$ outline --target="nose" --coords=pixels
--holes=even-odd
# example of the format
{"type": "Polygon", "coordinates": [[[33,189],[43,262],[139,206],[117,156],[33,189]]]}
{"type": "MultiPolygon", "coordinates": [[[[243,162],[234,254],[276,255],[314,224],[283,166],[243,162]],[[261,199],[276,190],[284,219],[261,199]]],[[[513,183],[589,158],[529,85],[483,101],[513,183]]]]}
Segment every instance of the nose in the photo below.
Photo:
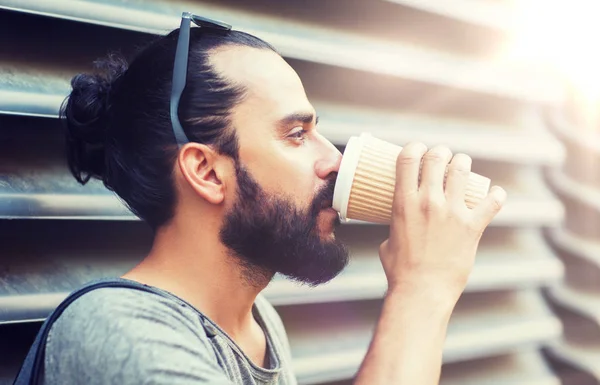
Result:
{"type": "Polygon", "coordinates": [[[315,165],[315,171],[318,177],[323,180],[331,178],[335,176],[339,170],[340,164],[341,164],[342,154],[331,142],[321,135],[319,135],[322,148],[318,150],[321,155],[315,165]]]}

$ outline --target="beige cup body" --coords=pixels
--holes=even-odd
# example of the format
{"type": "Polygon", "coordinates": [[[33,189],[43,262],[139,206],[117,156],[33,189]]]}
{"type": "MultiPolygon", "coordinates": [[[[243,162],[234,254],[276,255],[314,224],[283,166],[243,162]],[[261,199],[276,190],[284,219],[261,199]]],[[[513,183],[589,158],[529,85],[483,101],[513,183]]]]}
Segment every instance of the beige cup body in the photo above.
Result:
{"type": "MultiPolygon", "coordinates": [[[[365,137],[356,168],[349,195],[346,218],[376,223],[390,224],[391,215],[395,184],[396,168],[396,160],[403,147],[371,137],[365,137]]],[[[490,179],[471,172],[465,195],[465,204],[470,208],[475,206],[488,194],[490,179]]]]}

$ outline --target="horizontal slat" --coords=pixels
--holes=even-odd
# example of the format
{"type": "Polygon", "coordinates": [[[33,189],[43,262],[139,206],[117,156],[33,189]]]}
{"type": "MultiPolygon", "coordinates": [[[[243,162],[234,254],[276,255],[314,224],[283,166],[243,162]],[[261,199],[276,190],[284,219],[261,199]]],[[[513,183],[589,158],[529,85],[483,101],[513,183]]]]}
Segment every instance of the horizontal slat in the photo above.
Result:
{"type": "Polygon", "coordinates": [[[400,44],[381,41],[356,35],[296,22],[294,20],[260,16],[213,5],[179,1],[165,2],[147,2],[137,5],[118,1],[109,5],[91,1],[80,1],[77,7],[72,7],[69,1],[10,0],[4,3],[3,8],[145,32],[161,33],[177,27],[182,9],[198,12],[206,16],[227,21],[237,28],[257,35],[272,43],[287,57],[329,65],[388,75],[512,98],[548,103],[559,103],[563,98],[563,93],[560,85],[538,69],[510,67],[497,61],[482,61],[468,60],[450,55],[400,44]]]}
{"type": "Polygon", "coordinates": [[[566,266],[564,283],[570,288],[578,292],[587,293],[600,293],[600,242],[579,237],[568,231],[563,229],[552,229],[548,234],[548,239],[557,254],[566,266]]]}
{"type": "MultiPolygon", "coordinates": [[[[60,219],[64,220],[73,219],[84,220],[88,219],[116,221],[125,220],[138,220],[133,215],[129,213],[116,197],[109,195],[66,194],[54,193],[43,194],[25,193],[9,193],[0,190],[0,219],[60,219]]],[[[526,197],[512,198],[492,222],[491,226],[554,226],[561,222],[563,215],[563,207],[559,201],[530,199],[526,197]]],[[[351,221],[347,225],[365,224],[363,222],[351,221]]],[[[0,188],[3,187],[1,181],[0,188]]]]}
{"type": "Polygon", "coordinates": [[[254,0],[250,2],[243,0],[207,0],[207,2],[233,8],[247,13],[269,15],[277,17],[288,17],[298,21],[325,26],[329,29],[376,37],[383,40],[398,41],[409,44],[432,48],[443,51],[475,57],[489,57],[497,54],[498,48],[506,39],[506,35],[503,31],[461,21],[408,4],[404,5],[383,1],[344,0],[343,6],[336,2],[317,0],[289,1],[271,0],[254,0]],[[361,16],[357,24],[357,15],[361,16]]]}
{"type": "Polygon", "coordinates": [[[152,243],[152,232],[143,222],[116,222],[88,221],[84,223],[80,221],[32,221],[0,221],[0,244],[2,244],[2,269],[0,269],[0,299],[18,295],[35,295],[45,293],[63,293],[71,291],[89,281],[106,276],[119,276],[135,266],[150,250],[152,243]]]}
{"type": "Polygon", "coordinates": [[[53,95],[37,93],[31,93],[12,90],[0,89],[0,114],[8,114],[43,117],[57,117],[58,113],[58,108],[65,98],[61,95],[53,95]]]}
{"type": "MultiPolygon", "coordinates": [[[[491,229],[485,233],[481,240],[475,266],[466,288],[466,292],[496,290],[511,288],[518,289],[547,285],[560,280],[563,274],[563,265],[547,246],[538,230],[525,230],[491,229]]],[[[278,305],[381,298],[387,288],[387,282],[379,261],[377,252],[380,241],[387,238],[387,228],[364,229],[352,228],[344,228],[339,231],[338,238],[347,243],[351,251],[351,263],[340,275],[329,283],[315,288],[310,288],[279,277],[274,280],[264,292],[271,303],[278,305]]]]}
{"type": "Polygon", "coordinates": [[[596,153],[600,153],[600,131],[595,124],[584,124],[580,126],[576,126],[567,119],[563,110],[548,112],[549,117],[548,118],[549,126],[561,140],[573,142],[582,147],[593,151],[596,153]]]}
{"type": "MultiPolygon", "coordinates": [[[[539,119],[528,124],[526,132],[497,124],[407,113],[393,113],[332,104],[325,101],[312,101],[320,116],[320,131],[336,145],[345,145],[350,137],[365,132],[369,132],[378,137],[401,145],[413,141],[420,141],[430,146],[445,144],[456,152],[464,152],[477,159],[484,159],[511,163],[557,165],[563,162],[565,153],[563,145],[547,133],[539,119]],[[522,143],[537,143],[534,147],[522,143]],[[490,147],[489,143],[497,144],[490,147]],[[537,123],[538,127],[531,126],[537,123]]],[[[49,83],[44,82],[45,78],[31,77],[13,72],[13,77],[18,80],[20,89],[9,90],[15,86],[0,78],[0,113],[48,117],[57,117],[60,106],[69,92],[68,80],[51,77],[49,83]],[[40,84],[44,84],[44,90],[39,89],[40,84]]]]}
{"type": "Polygon", "coordinates": [[[387,1],[415,8],[465,22],[491,28],[495,28],[509,32],[514,25],[514,11],[507,2],[497,1],[462,0],[385,0],[387,1]]]}
{"type": "Polygon", "coordinates": [[[598,323],[598,337],[600,340],[600,292],[588,292],[571,288],[566,285],[555,285],[555,286],[548,288],[548,294],[553,303],[557,304],[588,319],[593,322],[598,323]]]}
{"type": "Polygon", "coordinates": [[[15,323],[34,322],[43,321],[50,313],[53,309],[57,307],[64,298],[66,298],[66,293],[43,293],[45,294],[31,295],[5,296],[0,296],[0,325],[15,323]]]}
{"type": "MultiPolygon", "coordinates": [[[[36,224],[37,231],[47,231],[54,226],[57,233],[69,232],[80,239],[81,245],[71,245],[68,249],[58,245],[51,232],[48,239],[38,238],[38,244],[34,250],[13,250],[23,240],[5,241],[5,247],[8,251],[5,257],[5,264],[9,269],[19,271],[4,279],[7,292],[0,293],[0,322],[29,322],[45,316],[67,292],[62,282],[68,282],[69,290],[89,280],[111,275],[122,275],[143,255],[143,247],[134,244],[146,245],[150,242],[147,238],[139,235],[139,230],[132,231],[141,224],[122,224],[107,235],[104,229],[111,225],[90,223],[78,227],[76,234],[72,232],[73,225],[63,222],[62,226],[36,224]],[[99,247],[87,233],[102,233],[115,244],[122,246],[99,247]],[[16,269],[20,260],[25,262],[29,268],[25,271],[16,269]],[[48,268],[46,261],[51,261],[52,268],[48,268]],[[112,232],[124,232],[116,237],[112,232]],[[50,255],[47,250],[54,250],[50,255]],[[114,255],[119,256],[115,262],[114,255]]],[[[486,232],[481,240],[475,267],[467,287],[467,292],[530,288],[553,283],[562,278],[563,266],[547,248],[537,230],[516,231],[496,228],[486,232]]],[[[388,235],[384,227],[372,227],[362,230],[355,227],[343,227],[336,236],[350,247],[351,263],[341,275],[328,284],[314,288],[301,287],[278,276],[263,293],[274,305],[284,305],[381,298],[386,290],[386,281],[377,255],[378,243],[388,235]]]]}
{"type": "Polygon", "coordinates": [[[556,228],[548,231],[549,237],[554,247],[576,256],[584,260],[591,265],[600,269],[600,241],[594,239],[584,238],[576,235],[568,230],[561,228],[556,228]]]}
{"type": "MultiPolygon", "coordinates": [[[[466,294],[459,303],[450,323],[444,354],[444,363],[455,362],[502,353],[556,339],[560,334],[561,327],[559,322],[548,310],[539,294],[532,292],[505,293],[466,294]]],[[[379,310],[379,305],[375,303],[356,305],[349,303],[341,303],[333,305],[281,308],[280,313],[286,325],[294,357],[294,366],[300,382],[306,384],[340,380],[351,377],[356,371],[365,353],[379,310]],[[319,314],[319,318],[314,318],[311,314],[319,314]]]]}
{"type": "Polygon", "coordinates": [[[552,189],[570,197],[584,204],[597,213],[600,214],[600,189],[597,189],[576,181],[569,177],[562,171],[558,169],[549,169],[547,175],[552,189]]]}
{"type": "MultiPolygon", "coordinates": [[[[3,165],[3,172],[0,176],[0,218],[5,218],[88,219],[120,220],[131,219],[121,204],[100,182],[96,181],[85,186],[80,186],[65,167],[64,152],[64,140],[58,135],[60,131],[56,120],[15,117],[2,117],[0,122],[4,122],[8,130],[0,130],[0,161],[3,165]],[[9,128],[18,126],[18,130],[9,128]]],[[[499,164],[492,162],[480,160],[473,163],[473,171],[492,178],[492,184],[499,184],[507,190],[509,198],[504,208],[492,222],[493,226],[534,226],[538,225],[551,226],[561,222],[563,216],[562,204],[554,198],[544,184],[538,168],[532,166],[525,167],[513,164],[499,164]]]]}
{"type": "Polygon", "coordinates": [[[594,385],[600,381],[600,370],[597,363],[600,359],[600,323],[598,318],[590,317],[581,313],[580,311],[575,311],[571,305],[564,307],[562,302],[555,305],[555,313],[559,315],[564,325],[564,337],[557,341],[553,341],[548,344],[548,352],[551,358],[558,361],[566,366],[571,368],[571,379],[563,382],[566,385],[594,385]],[[582,382],[576,378],[582,375],[577,376],[577,371],[580,371],[588,375],[587,381],[582,382]]]}
{"type": "MultiPolygon", "coordinates": [[[[536,167],[529,167],[481,161],[473,161],[472,171],[491,178],[491,185],[499,185],[507,191],[508,197],[504,206],[492,222],[491,226],[549,226],[554,227],[561,223],[565,215],[565,210],[561,201],[557,199],[544,182],[541,170],[536,167]]],[[[355,224],[362,225],[366,223],[359,221],[349,221],[348,224],[355,224]]]]}
{"type": "MultiPolygon", "coordinates": [[[[465,152],[475,158],[513,163],[555,165],[561,164],[564,159],[564,149],[561,143],[546,133],[543,126],[533,127],[529,124],[526,131],[490,123],[406,113],[392,113],[383,111],[360,109],[351,106],[335,105],[317,100],[313,102],[320,116],[320,131],[337,145],[345,145],[350,137],[365,132],[369,132],[378,137],[401,145],[411,141],[421,141],[428,145],[445,144],[455,151],[465,152]],[[522,144],[533,142],[538,144],[534,147],[522,144]],[[493,142],[495,146],[488,146],[493,142]]],[[[13,77],[19,81],[20,90],[9,90],[16,85],[11,85],[0,79],[0,113],[49,117],[57,117],[60,106],[69,92],[68,80],[50,77],[51,83],[44,82],[45,78],[33,77],[13,73],[13,77]],[[40,84],[44,84],[44,90],[39,90],[40,84]]],[[[531,124],[543,124],[539,119],[531,124]]]]}
{"type": "MultiPolygon", "coordinates": [[[[515,353],[463,362],[447,364],[443,366],[439,385],[563,385],[550,369],[541,354],[536,351],[523,350],[515,353]]],[[[322,385],[352,385],[352,381],[341,381],[322,385]]]]}
{"type": "Polygon", "coordinates": [[[569,124],[563,115],[555,113],[549,121],[549,127],[564,144],[567,155],[563,169],[565,174],[575,182],[579,182],[594,188],[600,189],[600,155],[600,131],[594,129],[594,125],[581,125],[569,124]]]}
{"type": "Polygon", "coordinates": [[[421,114],[400,113],[363,109],[352,106],[331,105],[317,101],[315,106],[320,116],[320,130],[336,144],[345,144],[351,136],[370,131],[375,136],[402,145],[412,141],[419,141],[431,146],[442,144],[449,146],[454,152],[465,152],[473,158],[529,165],[536,164],[559,165],[564,161],[565,153],[563,145],[553,137],[548,134],[543,123],[538,119],[529,119],[527,123],[521,124],[527,128],[522,130],[497,124],[421,114]],[[535,147],[527,143],[536,143],[535,147]]]}
{"type": "Polygon", "coordinates": [[[545,385],[560,385],[560,381],[552,372],[539,352],[533,351],[520,351],[517,353],[493,357],[471,361],[445,365],[442,370],[440,385],[545,385]]]}
{"type": "MultiPolygon", "coordinates": [[[[534,346],[557,338],[561,331],[560,323],[548,310],[539,294],[532,292],[520,292],[518,293],[495,293],[465,295],[457,307],[450,324],[444,354],[444,363],[455,362],[499,354],[517,349],[534,346]]],[[[280,311],[288,332],[294,358],[294,367],[301,384],[314,384],[329,381],[343,380],[354,375],[366,351],[379,309],[378,305],[373,303],[360,307],[346,303],[333,305],[321,305],[316,308],[299,307],[283,308],[280,311]],[[319,314],[319,318],[313,319],[312,314],[319,314]]]]}
{"type": "Polygon", "coordinates": [[[555,371],[560,376],[562,385],[596,385],[600,384],[600,373],[597,364],[600,359],[600,346],[593,348],[590,347],[582,348],[563,342],[551,345],[547,349],[548,357],[551,361],[555,371]]]}
{"type": "MultiPolygon", "coordinates": [[[[288,63],[297,71],[310,98],[323,118],[334,120],[335,124],[350,124],[350,128],[356,127],[358,122],[365,125],[394,129],[406,119],[416,120],[417,125],[434,129],[435,121],[444,121],[443,125],[476,135],[473,131],[500,129],[511,136],[519,134],[544,134],[546,130],[538,112],[530,105],[511,100],[384,76],[370,75],[362,72],[334,67],[317,65],[289,58],[288,63]]],[[[0,89],[3,95],[1,108],[5,113],[18,114],[34,111],[50,101],[54,104],[56,113],[52,112],[49,104],[43,113],[51,116],[56,115],[61,102],[70,90],[69,81],[76,73],[88,71],[93,60],[106,55],[106,51],[118,50],[128,52],[143,44],[143,38],[133,39],[129,37],[114,45],[98,46],[80,56],[80,50],[64,53],[78,64],[71,68],[66,68],[52,61],[53,45],[42,41],[28,48],[40,52],[40,58],[19,57],[20,52],[9,52],[10,57],[0,60],[0,89]]],[[[91,39],[99,33],[98,26],[84,35],[91,39]]],[[[560,156],[563,150],[558,149],[557,154],[547,156],[560,156]]],[[[56,28],[55,23],[49,23],[48,28],[56,28]]],[[[518,153],[522,150],[517,146],[514,150],[518,153]]],[[[547,140],[541,140],[542,148],[547,140]]],[[[437,131],[442,131],[442,127],[437,127],[437,131]]],[[[3,15],[0,11],[0,24],[3,15]]]]}
{"type": "Polygon", "coordinates": [[[600,226],[600,189],[596,189],[580,182],[578,182],[568,176],[562,171],[558,169],[550,169],[546,172],[548,183],[555,193],[558,198],[562,201],[566,212],[565,219],[565,227],[570,231],[578,235],[591,239],[597,237],[600,226]]]}
{"type": "Polygon", "coordinates": [[[25,193],[18,194],[0,193],[0,219],[53,219],[70,220],[74,219],[81,220],[109,220],[113,221],[138,220],[117,198],[111,195],[92,195],[58,194],[49,193],[45,194],[25,193]]]}

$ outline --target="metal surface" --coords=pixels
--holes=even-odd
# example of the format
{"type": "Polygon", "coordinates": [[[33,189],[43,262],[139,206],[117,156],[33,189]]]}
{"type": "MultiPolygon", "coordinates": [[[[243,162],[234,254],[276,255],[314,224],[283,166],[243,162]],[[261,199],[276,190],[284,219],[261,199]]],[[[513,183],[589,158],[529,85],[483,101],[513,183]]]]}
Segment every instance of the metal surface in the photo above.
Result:
{"type": "Polygon", "coordinates": [[[562,87],[538,69],[513,67],[493,61],[471,61],[450,55],[397,43],[380,41],[362,36],[341,33],[324,27],[298,23],[291,19],[281,19],[239,12],[234,9],[196,2],[174,1],[166,2],[150,1],[135,3],[116,1],[107,2],[79,1],[76,8],[67,0],[49,2],[41,0],[10,0],[3,3],[2,8],[119,28],[152,33],[163,33],[176,27],[182,8],[214,19],[226,21],[237,29],[252,33],[274,44],[285,57],[405,78],[463,89],[537,102],[558,103],[563,99],[562,87]]]}
{"type": "MultiPolygon", "coordinates": [[[[545,244],[539,227],[559,229],[566,212],[561,195],[550,191],[542,170],[560,168],[572,147],[557,130],[560,120],[551,120],[551,127],[564,144],[551,136],[542,111],[565,100],[562,85],[548,73],[495,60],[495,49],[504,44],[503,16],[492,10],[505,5],[491,2],[413,0],[327,2],[316,0],[282,2],[275,0],[208,0],[204,1],[128,0],[86,1],[0,0],[0,34],[3,48],[0,63],[0,317],[0,384],[9,384],[39,321],[70,291],[92,279],[123,274],[145,255],[152,244],[152,234],[98,180],[81,187],[74,181],[65,164],[62,131],[56,116],[74,74],[90,69],[90,62],[114,49],[130,53],[154,34],[177,28],[182,9],[234,24],[234,28],[254,33],[277,46],[298,74],[321,118],[319,130],[341,148],[350,136],[366,131],[401,145],[417,139],[429,145],[444,144],[474,157],[473,170],[487,176],[509,192],[507,205],[483,236],[474,270],[450,326],[445,352],[442,385],[557,385],[557,379],[541,361],[540,346],[560,345],[561,325],[539,294],[547,287],[549,300],[579,309],[590,304],[574,301],[569,291],[594,290],[593,278],[600,272],[590,251],[580,252],[580,233],[570,243],[548,231],[551,249],[545,244]],[[567,265],[566,286],[557,286],[567,265]]],[[[290,336],[298,378],[304,384],[335,380],[348,381],[362,359],[376,320],[385,282],[377,256],[378,244],[386,238],[387,226],[368,226],[360,222],[340,228],[337,235],[351,246],[352,265],[330,284],[313,289],[297,286],[278,278],[264,292],[280,313],[290,336]]],[[[567,216],[573,205],[566,199],[567,216]]]]}
{"type": "MultiPolygon", "coordinates": [[[[391,112],[357,108],[341,104],[333,104],[317,100],[314,104],[320,116],[320,131],[335,144],[344,145],[351,136],[369,131],[379,138],[401,144],[413,141],[420,141],[432,146],[438,143],[445,143],[456,152],[465,152],[474,158],[511,163],[553,165],[562,164],[564,157],[564,149],[562,144],[543,130],[524,125],[527,130],[491,123],[457,119],[451,120],[425,114],[391,112]],[[522,144],[532,142],[538,144],[533,148],[522,144]],[[497,141],[497,145],[492,147],[486,146],[491,141],[497,141]]],[[[52,74],[33,76],[32,73],[41,73],[44,69],[29,64],[20,70],[11,70],[10,78],[6,74],[9,70],[3,67],[0,61],[0,83],[0,113],[30,116],[57,117],[60,106],[70,90],[67,78],[52,74]]]]}
{"type": "MultiPolygon", "coordinates": [[[[487,230],[481,241],[474,269],[466,288],[467,292],[530,288],[549,285],[562,278],[564,266],[545,243],[539,231],[535,230],[520,231],[498,228],[487,230]]],[[[379,243],[386,238],[388,229],[384,227],[365,229],[346,227],[339,232],[338,237],[349,244],[352,258],[349,267],[330,283],[314,288],[306,287],[278,277],[266,289],[264,293],[272,304],[279,305],[330,302],[381,298],[387,289],[386,281],[377,253],[379,243]]]]}
{"type": "Polygon", "coordinates": [[[511,12],[511,4],[507,2],[484,1],[472,0],[385,0],[395,3],[420,9],[464,22],[507,31],[513,26],[514,20],[514,16],[511,12]]]}
{"type": "MultiPolygon", "coordinates": [[[[120,274],[133,265],[143,252],[134,246],[139,242],[148,243],[148,239],[132,224],[128,233],[129,242],[124,236],[119,240],[132,250],[124,254],[121,248],[103,248],[92,253],[83,246],[62,250],[55,241],[40,239],[38,248],[17,254],[27,261],[28,270],[4,278],[4,286],[11,291],[0,294],[0,323],[27,322],[45,317],[67,292],[56,292],[64,286],[65,274],[77,278],[69,287],[74,287],[89,280],[112,274],[120,274]],[[87,266],[102,252],[106,253],[104,267],[96,263],[93,272],[87,272],[87,266]],[[55,251],[45,257],[53,261],[54,268],[50,269],[39,259],[47,249],[55,251]],[[46,283],[39,282],[40,272],[44,274],[46,283]],[[32,282],[38,283],[32,293],[30,288],[32,282]],[[122,255],[115,259],[115,251],[122,255]]],[[[474,270],[467,287],[468,292],[531,288],[552,284],[562,277],[563,266],[548,249],[538,231],[519,232],[498,229],[484,234],[474,270]]],[[[367,231],[346,227],[337,235],[349,244],[351,252],[351,264],[341,275],[328,284],[312,289],[295,284],[280,277],[276,278],[264,292],[267,299],[276,306],[363,300],[382,298],[387,286],[377,253],[378,241],[386,237],[386,230],[382,228],[373,228],[367,231]]],[[[89,240],[94,239],[79,232],[78,237],[89,240]]],[[[65,224],[62,229],[72,229],[73,225],[65,224]]],[[[101,231],[109,225],[97,227],[101,231]]],[[[112,235],[111,240],[120,241],[112,235]]],[[[8,263],[8,268],[15,266],[8,263]]]]}
{"type": "Polygon", "coordinates": [[[442,370],[440,385],[479,385],[483,384],[504,385],[560,385],[560,382],[552,372],[540,354],[534,350],[528,351],[524,349],[520,349],[519,351],[511,354],[458,363],[444,366],[442,370]]]}
{"type": "MultiPolygon", "coordinates": [[[[444,363],[463,361],[478,357],[490,356],[526,347],[533,347],[550,340],[556,340],[561,334],[561,324],[547,309],[540,295],[534,292],[525,292],[477,294],[465,295],[459,304],[450,324],[444,354],[444,363]]],[[[367,305],[355,306],[351,303],[345,303],[314,305],[303,309],[292,307],[280,308],[280,313],[288,328],[294,359],[294,366],[300,382],[304,384],[313,384],[344,379],[353,376],[365,353],[372,332],[373,322],[379,312],[379,302],[372,302],[367,305]],[[306,309],[322,315],[308,322],[306,309]]]]}
{"type": "Polygon", "coordinates": [[[565,164],[562,169],[547,170],[546,175],[548,183],[558,197],[564,202],[565,212],[565,222],[562,228],[548,231],[548,240],[566,267],[564,283],[549,288],[547,295],[564,325],[564,338],[559,342],[551,344],[547,353],[564,385],[595,385],[600,383],[600,371],[597,364],[600,357],[600,181],[598,170],[600,163],[600,130],[584,104],[578,106],[576,102],[571,112],[557,111],[549,115],[549,126],[559,139],[564,142],[567,153],[565,164]]]}

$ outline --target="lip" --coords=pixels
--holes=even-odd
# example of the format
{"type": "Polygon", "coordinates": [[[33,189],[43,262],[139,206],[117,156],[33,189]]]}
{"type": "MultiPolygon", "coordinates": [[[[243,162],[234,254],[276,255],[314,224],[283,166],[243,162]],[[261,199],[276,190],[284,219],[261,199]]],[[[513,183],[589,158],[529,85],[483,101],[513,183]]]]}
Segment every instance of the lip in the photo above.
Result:
{"type": "Polygon", "coordinates": [[[321,211],[329,213],[336,214],[337,216],[338,212],[331,207],[325,207],[327,208],[323,208],[321,211]]]}
{"type": "Polygon", "coordinates": [[[325,201],[321,206],[321,208],[322,210],[331,209],[333,210],[332,205],[333,205],[333,201],[325,201]]]}

